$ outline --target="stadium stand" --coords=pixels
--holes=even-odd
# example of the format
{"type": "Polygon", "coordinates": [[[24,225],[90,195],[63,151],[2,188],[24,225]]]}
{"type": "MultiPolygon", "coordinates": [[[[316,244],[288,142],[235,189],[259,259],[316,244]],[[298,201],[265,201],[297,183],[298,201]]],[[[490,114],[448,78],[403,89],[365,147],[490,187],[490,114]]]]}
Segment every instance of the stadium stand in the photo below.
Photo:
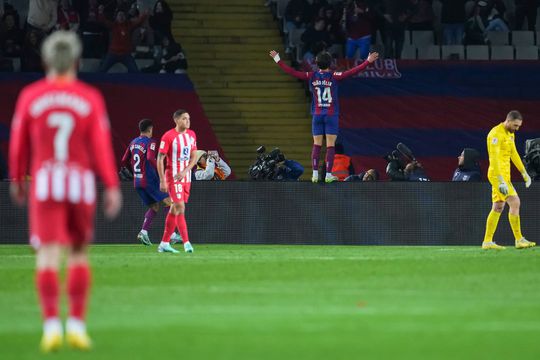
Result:
{"type": "Polygon", "coordinates": [[[174,12],[173,35],[180,37],[190,61],[189,75],[195,85],[205,111],[234,171],[239,178],[247,178],[247,168],[254,162],[256,155],[255,150],[262,143],[270,149],[274,146],[280,147],[287,157],[301,162],[305,168],[310,164],[309,156],[311,149],[310,124],[308,112],[308,102],[301,84],[281,71],[268,55],[269,50],[275,49],[283,53],[283,41],[269,11],[263,3],[250,0],[233,0],[225,2],[218,0],[171,0],[170,5],[174,12]]]}
{"type": "Polygon", "coordinates": [[[466,54],[467,60],[489,60],[489,47],[485,45],[469,45],[467,46],[466,47],[466,54]]]}
{"type": "Polygon", "coordinates": [[[491,60],[514,60],[514,48],[511,46],[491,46],[491,60]]]}

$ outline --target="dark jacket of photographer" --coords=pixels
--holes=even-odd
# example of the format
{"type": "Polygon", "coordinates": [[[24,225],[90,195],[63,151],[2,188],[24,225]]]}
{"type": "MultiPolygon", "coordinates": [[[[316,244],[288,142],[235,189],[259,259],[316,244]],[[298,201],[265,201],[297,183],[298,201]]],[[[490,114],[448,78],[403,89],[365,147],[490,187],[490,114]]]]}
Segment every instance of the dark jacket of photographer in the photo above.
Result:
{"type": "Polygon", "coordinates": [[[411,170],[405,170],[402,165],[400,161],[396,159],[391,159],[388,163],[387,167],[386,172],[392,181],[431,181],[427,175],[422,167],[417,163],[409,163],[408,166],[411,170]]]}
{"type": "Polygon", "coordinates": [[[452,181],[465,181],[470,182],[481,181],[481,170],[478,162],[479,154],[477,150],[473,149],[464,149],[463,154],[463,164],[458,167],[455,171],[453,175],[452,181]]]}

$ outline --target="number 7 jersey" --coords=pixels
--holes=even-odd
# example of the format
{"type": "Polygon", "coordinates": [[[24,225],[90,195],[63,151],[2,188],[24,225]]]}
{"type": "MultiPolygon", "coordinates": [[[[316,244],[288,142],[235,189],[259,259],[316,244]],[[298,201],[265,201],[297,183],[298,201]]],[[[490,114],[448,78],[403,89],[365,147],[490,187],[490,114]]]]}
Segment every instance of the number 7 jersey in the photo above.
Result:
{"type": "Polygon", "coordinates": [[[110,128],[103,98],[96,89],[77,80],[72,81],[43,79],[25,87],[18,98],[11,130],[9,162],[10,168],[10,176],[13,181],[23,181],[28,173],[32,178],[31,197],[38,201],[46,201],[93,204],[95,200],[95,174],[99,176],[108,188],[117,187],[118,181],[111,143],[110,128]]]}

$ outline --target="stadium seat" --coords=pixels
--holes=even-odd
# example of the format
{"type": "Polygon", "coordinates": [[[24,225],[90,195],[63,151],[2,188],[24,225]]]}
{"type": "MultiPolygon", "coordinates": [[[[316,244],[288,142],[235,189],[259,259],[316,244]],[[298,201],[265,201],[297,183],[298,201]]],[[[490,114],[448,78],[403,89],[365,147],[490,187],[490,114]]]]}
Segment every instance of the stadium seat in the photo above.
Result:
{"type": "MultiPolygon", "coordinates": [[[[414,45],[418,47],[422,46],[433,45],[435,44],[434,33],[433,31],[411,31],[411,41],[412,45],[414,45]]],[[[406,44],[407,42],[407,37],[406,39],[406,44]]]]}
{"type": "Polygon", "coordinates": [[[406,60],[413,60],[417,59],[417,50],[415,45],[412,45],[406,44],[403,48],[401,55],[401,59],[406,60]]]}
{"type": "Polygon", "coordinates": [[[532,31],[513,31],[511,34],[512,41],[512,45],[517,46],[530,46],[534,45],[534,32],[532,31]]]}
{"type": "MultiPolygon", "coordinates": [[[[88,73],[89,72],[98,72],[101,63],[101,59],[89,58],[85,58],[81,60],[81,66],[80,71],[88,73]]],[[[152,65],[155,61],[152,59],[135,59],[136,62],[139,69],[140,70],[145,67],[152,65]]],[[[110,73],[123,73],[128,72],[123,64],[117,63],[107,72],[110,73]]]]}
{"type": "Polygon", "coordinates": [[[418,59],[421,60],[440,60],[441,58],[440,47],[436,45],[429,45],[427,46],[419,47],[418,50],[418,59]]]}
{"type": "Polygon", "coordinates": [[[487,38],[490,45],[509,45],[509,32],[499,31],[491,31],[487,33],[487,38]]]}
{"type": "Polygon", "coordinates": [[[466,58],[469,60],[489,60],[489,47],[486,45],[470,45],[466,47],[466,58]]]}
{"type": "Polygon", "coordinates": [[[514,58],[514,48],[511,46],[492,46],[491,49],[491,60],[513,60],[514,58]]]}
{"type": "Polygon", "coordinates": [[[465,53],[463,45],[444,45],[446,46],[442,46],[442,59],[445,60],[464,60],[465,58],[464,52],[465,53]]]}
{"type": "Polygon", "coordinates": [[[538,47],[536,46],[516,46],[516,60],[538,60],[538,47]]]}

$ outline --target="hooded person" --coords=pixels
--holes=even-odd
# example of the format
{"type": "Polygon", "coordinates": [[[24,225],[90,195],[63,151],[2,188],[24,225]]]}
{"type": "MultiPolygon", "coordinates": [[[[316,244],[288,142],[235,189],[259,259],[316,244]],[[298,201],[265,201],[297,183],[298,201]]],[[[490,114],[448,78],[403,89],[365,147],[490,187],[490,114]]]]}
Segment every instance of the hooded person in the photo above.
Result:
{"type": "Polygon", "coordinates": [[[478,150],[471,148],[465,148],[462,152],[458,158],[458,167],[455,171],[453,175],[452,181],[481,181],[482,176],[480,167],[479,162],[480,154],[478,150]]]}

